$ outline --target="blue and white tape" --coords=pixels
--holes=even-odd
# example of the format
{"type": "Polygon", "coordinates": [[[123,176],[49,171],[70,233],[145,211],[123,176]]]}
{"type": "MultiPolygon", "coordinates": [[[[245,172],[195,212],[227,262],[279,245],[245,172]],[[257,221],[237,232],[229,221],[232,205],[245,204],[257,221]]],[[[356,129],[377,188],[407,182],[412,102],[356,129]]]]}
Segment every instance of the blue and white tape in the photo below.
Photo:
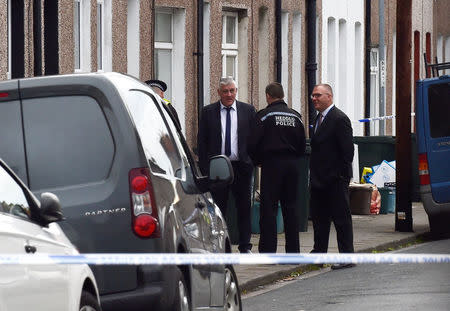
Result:
{"type": "Polygon", "coordinates": [[[267,254],[240,254],[236,253],[228,254],[212,254],[208,253],[196,254],[175,254],[171,253],[155,254],[127,254],[109,253],[98,254],[62,255],[36,254],[30,255],[6,254],[0,254],[0,265],[31,265],[76,264],[105,265],[219,265],[229,264],[238,265],[275,264],[328,264],[347,263],[368,264],[413,263],[450,263],[450,254],[408,254],[386,253],[368,254],[370,253],[337,253],[315,254],[308,253],[304,254],[279,254],[275,253],[267,254]]]}
{"type": "MultiPolygon", "coordinates": [[[[366,122],[379,121],[384,120],[393,119],[397,116],[393,115],[388,115],[390,116],[384,116],[368,118],[360,119],[357,121],[362,122],[366,122]]],[[[415,116],[415,113],[411,113],[411,116],[415,116]]]]}

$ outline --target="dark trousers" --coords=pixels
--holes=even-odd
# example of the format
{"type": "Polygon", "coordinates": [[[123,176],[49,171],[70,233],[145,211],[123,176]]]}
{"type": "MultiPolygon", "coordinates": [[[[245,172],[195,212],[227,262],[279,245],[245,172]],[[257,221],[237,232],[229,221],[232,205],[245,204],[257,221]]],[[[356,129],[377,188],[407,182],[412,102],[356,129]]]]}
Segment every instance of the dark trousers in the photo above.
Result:
{"type": "Polygon", "coordinates": [[[281,206],[284,224],[286,242],[285,247],[286,253],[296,253],[300,252],[299,234],[299,217],[297,209],[297,199],[300,174],[299,157],[288,155],[275,155],[264,160],[262,164],[261,175],[260,228],[260,232],[259,253],[275,253],[277,249],[277,225],[276,220],[279,201],[281,206]]]}
{"type": "Polygon", "coordinates": [[[230,192],[232,192],[235,200],[235,204],[237,212],[237,218],[239,234],[239,249],[242,253],[252,248],[252,244],[250,243],[251,233],[251,187],[253,172],[253,166],[244,162],[238,161],[232,161],[232,163],[234,174],[234,180],[232,184],[226,188],[215,191],[212,192],[213,198],[224,216],[226,215],[228,200],[230,192]]]}
{"type": "Polygon", "coordinates": [[[327,188],[311,189],[311,198],[310,202],[314,233],[314,246],[312,252],[319,253],[326,253],[328,249],[330,227],[333,220],[337,235],[338,248],[340,253],[354,253],[353,238],[352,219],[349,204],[349,191],[348,182],[343,180],[338,180],[327,188]]]}

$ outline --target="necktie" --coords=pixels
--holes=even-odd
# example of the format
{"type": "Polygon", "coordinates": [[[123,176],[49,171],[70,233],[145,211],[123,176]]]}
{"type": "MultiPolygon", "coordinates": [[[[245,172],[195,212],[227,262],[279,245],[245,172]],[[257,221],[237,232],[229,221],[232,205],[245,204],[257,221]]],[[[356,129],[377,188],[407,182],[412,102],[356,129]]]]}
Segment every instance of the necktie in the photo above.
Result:
{"type": "Polygon", "coordinates": [[[226,107],[228,108],[224,108],[227,110],[226,121],[225,141],[225,154],[226,156],[230,156],[231,154],[231,117],[230,110],[231,112],[231,107],[226,107]]]}
{"type": "Polygon", "coordinates": [[[323,116],[320,112],[318,115],[318,121],[317,125],[316,130],[317,131],[321,124],[323,120],[323,116]]]}

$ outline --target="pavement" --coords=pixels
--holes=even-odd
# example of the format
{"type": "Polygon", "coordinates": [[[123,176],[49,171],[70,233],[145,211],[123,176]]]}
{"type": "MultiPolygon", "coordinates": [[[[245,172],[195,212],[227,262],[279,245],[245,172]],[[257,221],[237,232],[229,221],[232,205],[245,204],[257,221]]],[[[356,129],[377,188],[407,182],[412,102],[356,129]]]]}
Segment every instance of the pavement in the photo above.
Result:
{"type": "MultiPolygon", "coordinates": [[[[364,253],[370,253],[375,250],[382,251],[412,242],[429,231],[428,217],[421,202],[413,202],[412,208],[413,222],[413,232],[401,232],[395,231],[395,214],[363,215],[352,215],[354,238],[354,244],[355,252],[364,253]]],[[[247,292],[258,289],[258,287],[269,284],[288,276],[292,273],[302,268],[306,269],[308,265],[234,265],[240,288],[242,292],[247,292]]],[[[312,222],[309,220],[307,232],[299,232],[301,253],[308,253],[312,250],[313,244],[313,233],[312,222]]],[[[330,234],[329,246],[328,253],[338,253],[336,237],[336,233],[332,224],[330,234]]],[[[285,239],[284,234],[278,234],[278,238],[277,253],[285,253],[285,239]]],[[[259,234],[252,234],[251,243],[253,244],[252,253],[258,253],[259,234]]],[[[233,252],[238,252],[237,245],[233,245],[233,252]]]]}

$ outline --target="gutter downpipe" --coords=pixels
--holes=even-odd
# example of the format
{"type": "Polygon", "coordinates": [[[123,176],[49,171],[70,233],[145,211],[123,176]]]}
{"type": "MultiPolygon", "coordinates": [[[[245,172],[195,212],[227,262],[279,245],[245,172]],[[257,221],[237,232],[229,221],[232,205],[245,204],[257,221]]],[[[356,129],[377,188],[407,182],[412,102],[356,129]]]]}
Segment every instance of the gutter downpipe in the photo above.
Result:
{"type": "MultiPolygon", "coordinates": [[[[308,86],[308,91],[307,95],[308,101],[308,121],[309,125],[312,125],[315,119],[316,113],[313,102],[309,95],[312,94],[313,89],[316,84],[316,73],[317,69],[316,56],[316,0],[311,0],[307,2],[307,60],[306,67],[308,86]]],[[[309,127],[310,130],[313,127],[309,127]]]]}
{"type": "MultiPolygon", "coordinates": [[[[385,89],[386,77],[385,42],[385,25],[384,16],[385,18],[384,9],[384,0],[379,0],[379,30],[380,36],[379,49],[380,67],[379,65],[380,75],[379,74],[380,81],[379,108],[380,116],[385,116],[385,89]]],[[[381,120],[379,126],[379,135],[385,135],[385,120],[381,120]]]]}
{"type": "Polygon", "coordinates": [[[41,0],[34,0],[33,3],[33,42],[34,48],[33,46],[34,60],[34,76],[42,76],[42,36],[41,13],[41,0]]]}
{"type": "Polygon", "coordinates": [[[276,28],[276,81],[280,83],[281,83],[282,77],[282,44],[281,39],[282,41],[281,34],[282,36],[281,22],[282,0],[276,0],[275,5],[276,28]]]}
{"type": "Polygon", "coordinates": [[[151,79],[155,79],[155,60],[154,62],[155,54],[155,48],[154,50],[155,42],[155,23],[156,25],[155,18],[155,0],[152,0],[150,5],[151,5],[150,9],[151,19],[151,23],[150,42],[150,50],[153,62],[151,65],[152,70],[151,71],[151,79]]]}
{"type": "Polygon", "coordinates": [[[204,104],[204,79],[203,72],[204,68],[203,47],[204,42],[203,38],[204,34],[203,23],[203,12],[204,8],[203,4],[203,0],[197,0],[197,52],[193,53],[197,56],[197,74],[198,78],[197,82],[198,110],[198,116],[197,121],[199,126],[200,122],[201,112],[203,108],[204,104]]]}
{"type": "MultiPolygon", "coordinates": [[[[370,118],[370,60],[371,38],[371,0],[365,0],[365,21],[366,19],[365,28],[365,46],[366,50],[365,69],[365,107],[364,118],[370,118]]],[[[364,136],[370,136],[370,122],[364,122],[364,136]]]]}

